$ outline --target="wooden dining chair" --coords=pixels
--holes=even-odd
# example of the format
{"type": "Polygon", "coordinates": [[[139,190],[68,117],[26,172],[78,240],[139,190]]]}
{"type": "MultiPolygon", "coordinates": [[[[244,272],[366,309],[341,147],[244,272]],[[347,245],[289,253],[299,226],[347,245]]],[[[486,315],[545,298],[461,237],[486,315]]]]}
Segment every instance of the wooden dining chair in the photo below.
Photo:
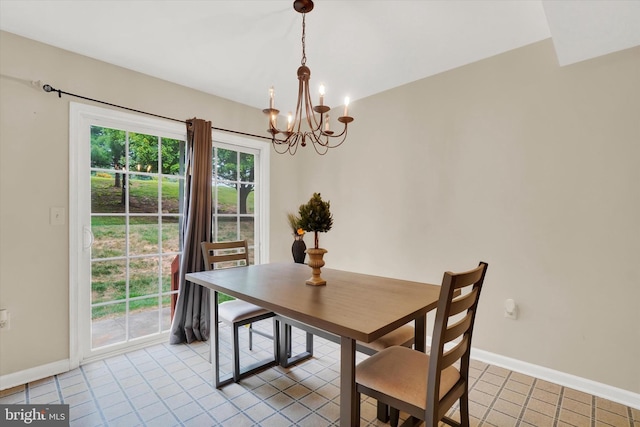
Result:
{"type": "MultiPolygon", "coordinates": [[[[437,309],[430,355],[400,346],[390,347],[377,353],[358,364],[356,368],[356,384],[358,419],[360,419],[360,403],[361,393],[370,396],[390,406],[394,411],[399,410],[410,414],[402,426],[417,425],[424,420],[426,427],[437,427],[440,421],[453,426],[469,426],[468,381],[471,341],[477,305],[488,265],[482,261],[476,269],[456,274],[447,271],[444,275],[437,309]],[[457,400],[459,403],[460,423],[445,415],[457,400]],[[456,290],[463,290],[456,295],[456,290]]],[[[397,425],[398,413],[391,415],[392,425],[397,425]]]]}
{"type": "MultiPolygon", "coordinates": [[[[274,317],[275,313],[254,304],[239,299],[229,300],[218,304],[218,315],[220,320],[230,325],[232,330],[232,339],[233,381],[237,382],[242,378],[274,364],[278,362],[277,341],[274,337],[276,333],[276,324],[274,319],[274,335],[253,328],[253,323],[274,317]],[[249,338],[249,350],[253,350],[253,333],[272,339],[274,343],[274,358],[253,365],[241,372],[240,365],[239,329],[248,324],[249,338]]],[[[206,270],[211,270],[225,268],[243,267],[249,265],[249,254],[247,240],[216,242],[202,242],[201,246],[206,270]]]]}
{"type": "MultiPolygon", "coordinates": [[[[283,347],[287,350],[280,357],[280,363],[282,367],[287,367],[313,356],[313,336],[316,334],[327,339],[338,342],[337,338],[318,329],[314,328],[277,316],[284,327],[280,336],[283,341],[283,347]],[[306,351],[296,356],[292,356],[292,322],[306,331],[306,351]]],[[[367,355],[372,355],[386,348],[397,345],[412,348],[415,341],[415,329],[413,324],[406,324],[392,331],[378,339],[372,342],[368,343],[360,341],[356,341],[356,351],[361,352],[367,355]]],[[[389,416],[396,413],[389,409],[388,405],[378,401],[377,410],[377,419],[385,423],[389,420],[389,416]]]]}
{"type": "MultiPolygon", "coordinates": [[[[411,324],[406,324],[389,333],[376,340],[369,343],[356,341],[356,350],[370,356],[375,354],[387,348],[394,346],[402,346],[408,348],[412,348],[415,342],[415,327],[411,324]]],[[[377,406],[377,419],[383,422],[389,421],[390,417],[397,418],[398,412],[383,402],[378,401],[377,406]]]]}

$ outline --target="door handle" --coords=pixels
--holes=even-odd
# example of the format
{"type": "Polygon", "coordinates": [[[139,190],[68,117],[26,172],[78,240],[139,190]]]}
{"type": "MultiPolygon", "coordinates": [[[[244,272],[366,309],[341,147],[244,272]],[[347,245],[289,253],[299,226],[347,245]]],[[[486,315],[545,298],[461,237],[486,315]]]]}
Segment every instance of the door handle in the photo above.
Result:
{"type": "Polygon", "coordinates": [[[83,230],[83,249],[87,250],[91,248],[94,242],[94,236],[92,232],[90,227],[84,225],[83,230]]]}

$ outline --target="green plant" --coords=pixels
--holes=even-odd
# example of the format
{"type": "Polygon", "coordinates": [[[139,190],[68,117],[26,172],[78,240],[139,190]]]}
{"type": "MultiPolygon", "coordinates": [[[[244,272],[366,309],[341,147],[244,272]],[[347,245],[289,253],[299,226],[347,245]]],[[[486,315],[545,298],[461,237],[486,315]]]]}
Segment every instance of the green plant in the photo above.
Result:
{"type": "Polygon", "coordinates": [[[292,230],[293,235],[296,236],[300,236],[304,235],[304,230],[300,225],[300,217],[292,213],[287,213],[287,216],[288,222],[292,230]]]}
{"type": "Polygon", "coordinates": [[[333,217],[330,211],[330,202],[322,200],[320,193],[314,193],[309,202],[300,206],[299,211],[300,220],[299,221],[299,227],[308,232],[314,232],[314,248],[319,249],[318,232],[327,232],[332,228],[333,222],[333,217]]]}

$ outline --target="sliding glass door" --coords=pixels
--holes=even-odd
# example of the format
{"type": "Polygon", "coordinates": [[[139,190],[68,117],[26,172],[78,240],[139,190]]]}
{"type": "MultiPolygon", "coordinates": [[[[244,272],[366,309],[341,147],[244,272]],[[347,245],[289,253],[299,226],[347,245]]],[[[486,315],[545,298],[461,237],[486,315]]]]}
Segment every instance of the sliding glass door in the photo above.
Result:
{"type": "MultiPolygon", "coordinates": [[[[185,174],[184,165],[186,128],[185,124],[80,104],[71,103],[70,122],[70,332],[71,366],[167,340],[177,289],[172,284],[172,276],[177,273],[182,248],[181,235],[185,174]]],[[[212,220],[215,240],[248,239],[252,264],[267,261],[269,145],[230,135],[213,134],[214,149],[211,154],[214,170],[212,178],[214,207],[212,220]]]]}

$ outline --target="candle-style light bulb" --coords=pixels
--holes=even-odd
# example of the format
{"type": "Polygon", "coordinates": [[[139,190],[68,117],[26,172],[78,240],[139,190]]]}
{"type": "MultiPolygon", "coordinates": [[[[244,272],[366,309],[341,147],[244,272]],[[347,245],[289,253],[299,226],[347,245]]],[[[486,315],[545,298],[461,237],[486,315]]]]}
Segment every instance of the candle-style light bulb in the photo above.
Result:
{"type": "Polygon", "coordinates": [[[324,103],[325,87],[322,83],[319,87],[319,91],[320,97],[319,105],[322,106],[324,103]]]}
{"type": "Polygon", "coordinates": [[[277,124],[277,116],[274,114],[272,114],[271,117],[271,127],[275,129],[277,124]]]}
{"type": "Polygon", "coordinates": [[[348,105],[350,100],[349,97],[345,97],[344,102],[344,114],[343,114],[345,117],[348,116],[348,105]]]}
{"type": "Polygon", "coordinates": [[[272,85],[269,90],[270,100],[270,109],[274,109],[274,88],[272,85]]]}
{"type": "Polygon", "coordinates": [[[293,116],[291,112],[288,113],[287,124],[287,131],[290,132],[292,131],[293,123],[293,116]]]}
{"type": "Polygon", "coordinates": [[[328,114],[325,114],[325,126],[324,131],[326,132],[330,130],[330,124],[329,126],[330,120],[330,118],[328,114]]]}

